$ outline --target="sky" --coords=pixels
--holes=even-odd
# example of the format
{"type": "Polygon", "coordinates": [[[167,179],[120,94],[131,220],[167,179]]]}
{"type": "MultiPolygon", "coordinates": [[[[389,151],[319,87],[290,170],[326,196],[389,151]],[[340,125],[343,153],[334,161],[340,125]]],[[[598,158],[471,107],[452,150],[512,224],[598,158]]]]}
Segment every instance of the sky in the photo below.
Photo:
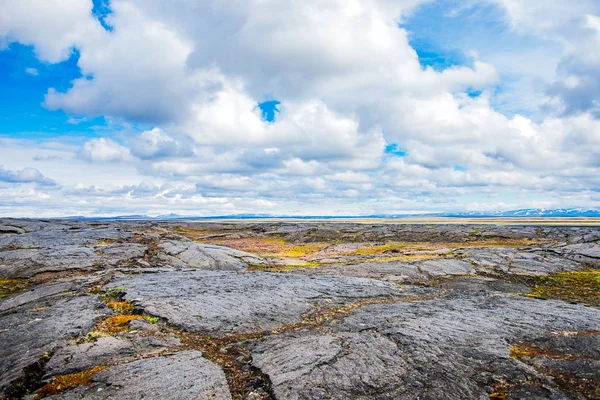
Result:
{"type": "Polygon", "coordinates": [[[51,217],[77,215],[93,216],[177,214],[203,216],[243,214],[300,215],[356,215],[505,210],[527,208],[600,207],[600,0],[231,0],[0,0],[0,216],[51,217]]]}

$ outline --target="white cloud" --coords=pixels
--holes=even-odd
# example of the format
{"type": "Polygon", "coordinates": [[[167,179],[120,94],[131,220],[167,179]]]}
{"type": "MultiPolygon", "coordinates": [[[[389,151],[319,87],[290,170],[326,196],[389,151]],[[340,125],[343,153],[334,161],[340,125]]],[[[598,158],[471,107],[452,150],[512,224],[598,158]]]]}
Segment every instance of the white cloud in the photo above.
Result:
{"type": "Polygon", "coordinates": [[[98,139],[93,139],[86,142],[80,150],[79,155],[85,160],[92,163],[120,162],[130,160],[132,159],[129,149],[128,149],[109,139],[103,138],[98,139]]]}
{"type": "Polygon", "coordinates": [[[97,37],[102,33],[103,29],[97,21],[91,16],[92,0],[4,0],[0,6],[0,36],[4,36],[11,40],[17,40],[22,43],[35,46],[36,52],[41,60],[56,63],[69,57],[73,47],[81,45],[81,41],[86,37],[97,37]]]}
{"type": "Polygon", "coordinates": [[[0,182],[15,183],[34,183],[38,184],[42,186],[55,186],[57,185],[55,181],[49,178],[44,176],[40,171],[35,168],[28,167],[18,171],[7,170],[0,166],[0,182]]]}
{"type": "Polygon", "coordinates": [[[27,67],[29,68],[25,68],[25,72],[30,75],[34,76],[38,76],[39,75],[39,71],[35,68],[27,67]]]}
{"type": "Polygon", "coordinates": [[[600,46],[600,3],[594,0],[583,0],[575,2],[556,0],[541,2],[530,0],[493,0],[506,9],[512,28],[523,34],[533,34],[550,41],[558,42],[563,50],[556,66],[556,74],[553,78],[554,82],[546,92],[551,98],[547,100],[547,107],[564,114],[574,114],[584,112],[591,112],[600,117],[600,56],[597,50],[600,46]]]}
{"type": "MultiPolygon", "coordinates": [[[[544,68],[541,92],[533,94],[535,104],[547,103],[547,113],[539,118],[504,114],[493,107],[499,99],[495,86],[504,78],[488,57],[480,59],[472,52],[466,65],[437,70],[422,67],[405,30],[397,24],[425,1],[353,0],[268,1],[252,0],[225,4],[215,1],[193,2],[179,0],[169,8],[162,0],[112,0],[107,32],[91,14],[91,0],[8,0],[0,4],[0,35],[4,42],[13,40],[33,45],[40,59],[51,63],[66,59],[76,47],[82,76],[64,91],[49,89],[44,102],[48,108],[75,114],[73,121],[100,115],[119,123],[145,126],[140,134],[128,129],[109,137],[88,140],[80,147],[56,152],[37,143],[28,154],[24,144],[19,144],[19,158],[2,149],[11,169],[24,171],[20,155],[26,153],[66,188],[52,200],[70,210],[78,197],[89,213],[94,206],[108,211],[124,206],[156,211],[173,207],[189,211],[199,205],[213,213],[310,210],[332,212],[393,212],[397,210],[483,207],[481,196],[494,196],[496,207],[533,204],[591,204],[597,199],[600,135],[598,116],[600,20],[595,13],[597,1],[583,0],[575,5],[556,0],[541,5],[534,1],[488,0],[504,8],[511,28],[519,35],[534,35],[563,49],[563,54],[553,55],[559,65],[544,68]],[[257,103],[272,97],[283,102],[274,122],[264,121],[257,103]],[[383,153],[387,144],[397,145],[408,153],[403,158],[383,153]],[[526,200],[507,200],[506,195],[524,195],[526,200]],[[474,98],[465,93],[473,88],[483,92],[474,98]],[[76,170],[67,170],[68,163],[76,164],[76,170]]],[[[535,74],[530,64],[525,74],[535,74]]]]}

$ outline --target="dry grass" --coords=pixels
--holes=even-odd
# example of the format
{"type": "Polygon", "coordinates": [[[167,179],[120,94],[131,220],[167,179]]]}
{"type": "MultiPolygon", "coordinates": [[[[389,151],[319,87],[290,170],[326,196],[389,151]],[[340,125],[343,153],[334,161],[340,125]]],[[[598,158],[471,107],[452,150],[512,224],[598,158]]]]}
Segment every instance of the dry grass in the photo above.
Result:
{"type": "Polygon", "coordinates": [[[104,366],[100,366],[92,369],[70,374],[54,377],[53,381],[36,391],[36,399],[39,399],[57,394],[68,389],[74,388],[80,385],[84,385],[89,386],[91,383],[91,379],[93,375],[107,368],[104,366]]]}

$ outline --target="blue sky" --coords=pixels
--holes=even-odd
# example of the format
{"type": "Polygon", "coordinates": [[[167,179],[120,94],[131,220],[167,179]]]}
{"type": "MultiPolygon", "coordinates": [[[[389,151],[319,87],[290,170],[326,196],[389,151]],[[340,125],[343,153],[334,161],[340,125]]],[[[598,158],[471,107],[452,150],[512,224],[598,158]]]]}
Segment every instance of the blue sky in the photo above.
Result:
{"type": "Polygon", "coordinates": [[[594,0],[572,2],[553,0],[542,6],[532,0],[406,1],[326,0],[326,4],[313,1],[249,1],[232,10],[215,2],[181,2],[170,8],[164,0],[32,0],[27,7],[17,0],[0,3],[0,215],[110,215],[127,213],[210,215],[251,213],[333,215],[509,209],[531,207],[598,207],[600,198],[597,150],[600,143],[600,60],[594,50],[600,46],[600,4],[594,0]]]}

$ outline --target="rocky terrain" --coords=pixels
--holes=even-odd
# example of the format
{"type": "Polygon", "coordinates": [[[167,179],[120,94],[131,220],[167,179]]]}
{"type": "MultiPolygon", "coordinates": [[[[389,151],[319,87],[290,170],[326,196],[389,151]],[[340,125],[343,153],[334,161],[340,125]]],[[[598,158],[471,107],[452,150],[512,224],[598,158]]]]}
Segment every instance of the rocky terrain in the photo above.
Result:
{"type": "Polygon", "coordinates": [[[600,227],[582,227],[495,225],[446,225],[320,222],[205,223],[108,221],[61,221],[0,219],[0,398],[17,399],[363,399],[600,399],[600,227]]]}

